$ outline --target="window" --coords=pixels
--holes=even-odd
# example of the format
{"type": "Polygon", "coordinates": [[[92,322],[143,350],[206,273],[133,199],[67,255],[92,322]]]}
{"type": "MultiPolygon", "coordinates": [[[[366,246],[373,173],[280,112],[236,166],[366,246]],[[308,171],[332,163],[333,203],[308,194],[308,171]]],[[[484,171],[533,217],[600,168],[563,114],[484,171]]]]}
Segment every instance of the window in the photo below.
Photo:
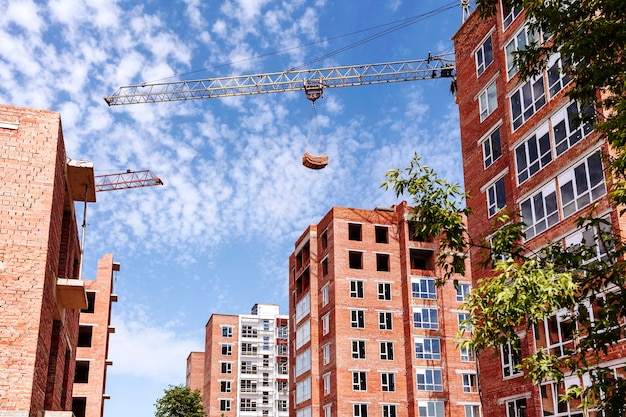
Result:
{"type": "Polygon", "coordinates": [[[527,240],[541,233],[558,222],[559,217],[555,183],[551,182],[545,186],[539,191],[521,203],[520,206],[522,221],[524,224],[523,232],[527,240]]]}
{"type": "Polygon", "coordinates": [[[322,306],[324,306],[328,304],[329,300],[329,288],[328,284],[327,284],[323,286],[321,290],[321,294],[322,306]]]}
{"type": "Polygon", "coordinates": [[[441,360],[441,355],[440,338],[427,338],[415,337],[415,354],[416,359],[437,360],[441,360]]]}
{"type": "Polygon", "coordinates": [[[428,401],[418,400],[418,417],[444,417],[444,405],[442,401],[428,401]]]}
{"type": "Polygon", "coordinates": [[[74,397],[72,400],[72,411],[74,415],[74,417],[85,417],[86,413],[86,406],[87,398],[85,397],[74,397]]]}
{"type": "Polygon", "coordinates": [[[323,330],[322,334],[325,335],[329,333],[329,319],[330,313],[326,313],[322,318],[322,330],[323,330]]]}
{"type": "Polygon", "coordinates": [[[521,184],[538,172],[552,161],[552,153],[549,132],[548,124],[545,123],[529,136],[525,141],[515,148],[516,167],[517,179],[518,183],[521,184]]]}
{"type": "Polygon", "coordinates": [[[538,40],[537,31],[531,31],[528,26],[523,26],[520,30],[505,46],[505,52],[507,72],[508,78],[510,79],[519,71],[515,61],[515,51],[524,51],[528,45],[538,40]]]}
{"type": "Polygon", "coordinates": [[[353,386],[353,390],[358,391],[363,391],[367,390],[366,372],[364,371],[353,371],[352,374],[353,386]]]}
{"type": "Polygon", "coordinates": [[[465,412],[465,417],[480,417],[480,406],[478,405],[466,405],[464,406],[465,412]]]}
{"type": "Polygon", "coordinates": [[[95,309],[95,303],[96,293],[92,291],[88,291],[86,292],[87,302],[87,308],[85,309],[81,309],[81,313],[87,313],[91,314],[94,313],[95,309]]]}
{"type": "Polygon", "coordinates": [[[350,297],[353,298],[363,298],[364,296],[364,282],[360,280],[350,280],[350,297]]]}
{"type": "Polygon", "coordinates": [[[257,372],[257,364],[251,361],[242,361],[241,364],[241,373],[244,374],[256,374],[257,372]]]}
{"type": "Polygon", "coordinates": [[[382,407],[382,417],[395,417],[397,416],[396,409],[396,405],[392,404],[383,404],[382,407]]]}
{"type": "Polygon", "coordinates": [[[477,378],[476,374],[470,373],[464,373],[460,376],[462,376],[462,380],[463,392],[472,393],[478,392],[477,378]]]}
{"type": "Polygon", "coordinates": [[[240,411],[256,411],[257,406],[255,401],[251,399],[247,398],[241,398],[240,403],[240,411]]]}
{"type": "Polygon", "coordinates": [[[421,307],[417,307],[413,309],[413,322],[414,328],[433,329],[438,329],[438,312],[436,308],[421,307]]]}
{"type": "Polygon", "coordinates": [[[277,400],[277,407],[279,412],[284,412],[288,411],[288,401],[286,400],[277,400]]]}
{"type": "Polygon", "coordinates": [[[256,338],[257,336],[257,329],[254,328],[250,325],[242,325],[241,332],[242,337],[252,338],[256,338]]]}
{"type": "MultiPolygon", "coordinates": [[[[550,415],[562,417],[582,417],[583,415],[580,398],[570,398],[567,402],[560,399],[566,394],[566,389],[573,385],[580,385],[580,381],[575,377],[566,377],[564,382],[557,383],[551,382],[540,385],[541,398],[541,402],[543,409],[543,415],[547,416],[550,415]]],[[[603,413],[595,412],[590,412],[589,415],[594,415],[599,416],[603,413]]]]}
{"type": "Polygon", "coordinates": [[[311,321],[307,320],[296,329],[296,349],[300,348],[300,347],[309,342],[310,338],[310,322],[311,321]]]}
{"type": "Polygon", "coordinates": [[[306,293],[296,304],[296,322],[300,322],[299,321],[310,313],[310,293],[306,293]]]}
{"type": "Polygon", "coordinates": [[[572,319],[571,314],[564,310],[551,316],[538,324],[537,339],[537,346],[541,348],[546,348],[550,354],[562,357],[571,352],[574,344],[574,337],[576,330],[576,324],[572,319]]]}
{"type": "Polygon", "coordinates": [[[382,330],[391,330],[393,329],[392,322],[392,313],[390,312],[379,312],[379,329],[382,330]]]}
{"type": "Polygon", "coordinates": [[[230,344],[222,344],[221,347],[221,351],[222,355],[227,356],[231,356],[232,354],[232,345],[230,344]]]}
{"type": "Polygon", "coordinates": [[[268,331],[270,330],[270,320],[263,320],[263,330],[268,331]]]}
{"type": "Polygon", "coordinates": [[[515,19],[515,18],[521,14],[523,8],[518,6],[516,7],[510,7],[507,3],[507,1],[501,1],[502,10],[503,24],[503,29],[508,28],[515,19]]]}
{"type": "Polygon", "coordinates": [[[487,137],[482,143],[484,164],[485,169],[494,163],[502,154],[501,145],[501,141],[499,128],[490,133],[487,137]]]}
{"type": "Polygon", "coordinates": [[[366,355],[366,342],[363,340],[353,340],[352,343],[352,358],[357,359],[365,359],[366,355]]]}
{"type": "Polygon", "coordinates": [[[437,297],[436,293],[435,280],[434,278],[423,278],[412,278],[412,298],[429,299],[436,299],[437,297]]]}
{"type": "Polygon", "coordinates": [[[311,407],[310,406],[302,409],[297,410],[296,413],[296,417],[312,417],[311,407]]]}
{"type": "Polygon", "coordinates": [[[491,63],[493,60],[494,54],[493,56],[492,38],[490,34],[478,48],[475,54],[477,76],[480,76],[491,63]]]}
{"type": "Polygon", "coordinates": [[[410,248],[409,252],[411,267],[411,269],[430,270],[434,270],[433,254],[433,250],[410,248]]]}
{"type": "Polygon", "coordinates": [[[395,390],[395,373],[384,372],[382,373],[381,374],[381,390],[384,392],[394,392],[395,390]]]}
{"type": "Polygon", "coordinates": [[[361,224],[349,223],[348,226],[348,235],[349,240],[357,241],[361,241],[362,239],[362,226],[361,224]]]}
{"type": "Polygon", "coordinates": [[[327,344],[323,346],[323,363],[326,364],[330,363],[330,344],[327,344]]]}
{"type": "Polygon", "coordinates": [[[296,356],[296,377],[307,371],[311,369],[311,354],[310,349],[303,350],[303,352],[296,356]]]}
{"type": "Polygon", "coordinates": [[[497,99],[496,82],[494,81],[482,92],[479,95],[479,100],[480,122],[484,121],[497,107],[497,99]]]}
{"type": "Polygon", "coordinates": [[[225,393],[230,393],[231,391],[231,381],[220,381],[220,392],[225,393]]]}
{"type": "Polygon", "coordinates": [[[326,395],[330,394],[331,390],[331,381],[330,377],[332,375],[329,373],[327,373],[323,375],[323,394],[326,395]]]}
{"type": "Polygon", "coordinates": [[[251,355],[256,356],[257,352],[257,346],[256,344],[248,343],[242,343],[241,346],[241,351],[242,355],[251,355]]]}
{"type": "Polygon", "coordinates": [[[470,293],[470,288],[471,288],[470,284],[466,284],[459,283],[456,287],[456,300],[460,302],[466,301],[470,293]]]}
{"type": "Polygon", "coordinates": [[[352,269],[362,269],[363,267],[363,252],[349,251],[349,267],[352,269]]]}
{"type": "Polygon", "coordinates": [[[231,326],[222,326],[222,337],[232,338],[231,337],[233,336],[233,327],[231,326]]]}
{"type": "Polygon", "coordinates": [[[557,53],[551,56],[547,64],[548,89],[550,98],[554,97],[557,93],[563,89],[571,80],[570,76],[566,72],[567,63],[564,63],[560,53],[557,53]]]}
{"type": "Polygon", "coordinates": [[[74,383],[89,383],[89,375],[90,361],[76,361],[75,372],[74,383]]]}
{"type": "Polygon", "coordinates": [[[256,392],[257,390],[257,382],[253,380],[250,380],[242,379],[240,383],[241,392],[256,392]]]}
{"type": "Polygon", "coordinates": [[[222,362],[220,363],[221,373],[224,374],[231,374],[232,372],[232,363],[228,362],[222,362]]]}
{"type": "Polygon", "coordinates": [[[472,348],[469,348],[464,346],[460,348],[460,356],[461,362],[475,362],[476,359],[475,352],[472,348]]]}
{"type": "Polygon", "coordinates": [[[526,398],[521,398],[513,400],[506,402],[507,417],[527,417],[527,409],[526,398]]]}
{"type": "Polygon", "coordinates": [[[353,417],[368,417],[368,405],[366,404],[353,404],[353,417]]]}
{"type": "Polygon", "coordinates": [[[546,101],[543,76],[539,75],[526,82],[517,90],[511,95],[510,100],[513,127],[513,131],[517,129],[531,117],[541,108],[545,105],[546,101]]]}
{"type": "Polygon", "coordinates": [[[377,271],[386,272],[390,271],[390,258],[388,254],[378,254],[380,253],[376,254],[376,259],[377,271]]]}
{"type": "Polygon", "coordinates": [[[78,338],[78,342],[77,346],[80,347],[91,347],[92,345],[93,326],[80,325],[79,328],[78,338]]]}
{"type": "Polygon", "coordinates": [[[311,379],[312,378],[308,377],[301,381],[296,384],[296,402],[297,404],[310,399],[311,397],[311,379]]]}
{"type": "Polygon", "coordinates": [[[471,324],[466,321],[469,320],[469,314],[467,313],[457,313],[458,327],[459,331],[466,332],[470,332],[473,330],[471,324]]]}
{"type": "Polygon", "coordinates": [[[508,340],[507,343],[500,346],[501,360],[503,376],[505,378],[521,374],[523,372],[517,367],[521,362],[521,355],[518,349],[514,348],[508,340]]]}
{"type": "Polygon", "coordinates": [[[231,400],[229,399],[220,399],[220,411],[225,412],[231,411],[231,400]]]}
{"type": "Polygon", "coordinates": [[[386,341],[384,342],[380,342],[380,359],[383,360],[390,360],[390,361],[394,359],[394,349],[393,342],[386,341]]]}
{"type": "Polygon", "coordinates": [[[581,209],[606,194],[606,190],[603,173],[603,169],[599,153],[594,153],[572,169],[558,177],[558,181],[560,186],[561,202],[564,218],[581,209]]]}
{"type": "Polygon", "coordinates": [[[502,177],[489,187],[488,187],[486,192],[487,196],[488,213],[490,217],[494,216],[499,211],[506,206],[506,195],[505,188],[504,177],[502,177]]]}
{"type": "Polygon", "coordinates": [[[593,109],[580,109],[578,102],[573,102],[553,115],[551,121],[553,132],[556,155],[559,156],[593,131],[593,125],[589,122],[582,123],[580,119],[583,112],[586,113],[593,112],[593,109]]]}
{"type": "MultiPolygon", "coordinates": [[[[584,264],[607,260],[608,252],[613,249],[612,242],[608,241],[603,241],[604,236],[601,235],[597,227],[588,227],[580,230],[565,238],[565,247],[574,249],[582,245],[586,248],[584,264]]],[[[611,227],[610,222],[610,218],[607,217],[603,219],[609,223],[601,223],[599,229],[605,233],[610,233],[611,227]]]]}
{"type": "Polygon", "coordinates": [[[351,319],[351,327],[354,328],[363,328],[365,327],[364,322],[364,311],[362,310],[352,310],[350,311],[351,319]]]}
{"type": "Polygon", "coordinates": [[[424,369],[417,369],[417,389],[421,391],[432,391],[439,392],[443,391],[442,378],[442,373],[441,369],[426,368],[424,369]]]}
{"type": "Polygon", "coordinates": [[[389,228],[385,226],[375,226],[375,239],[376,243],[380,243],[387,244],[388,242],[388,230],[389,228]]]}
{"type": "Polygon", "coordinates": [[[327,232],[325,229],[320,236],[321,244],[323,250],[327,248],[328,246],[328,241],[327,232]]]}
{"type": "Polygon", "coordinates": [[[378,299],[381,300],[391,300],[391,283],[378,283],[378,299]]]}
{"type": "Polygon", "coordinates": [[[322,276],[325,277],[328,275],[329,271],[329,269],[328,258],[324,258],[321,263],[322,269],[322,276]]]}

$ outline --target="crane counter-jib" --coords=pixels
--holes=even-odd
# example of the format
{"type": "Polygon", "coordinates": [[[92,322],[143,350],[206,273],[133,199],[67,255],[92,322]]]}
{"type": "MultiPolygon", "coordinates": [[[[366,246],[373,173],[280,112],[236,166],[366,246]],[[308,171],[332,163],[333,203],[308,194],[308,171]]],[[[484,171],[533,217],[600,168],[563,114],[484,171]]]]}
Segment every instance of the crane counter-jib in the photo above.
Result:
{"type": "Polygon", "coordinates": [[[224,77],[163,83],[146,83],[121,87],[112,95],[104,98],[108,105],[116,105],[157,102],[189,100],[304,90],[307,82],[318,82],[322,88],[332,88],[438,78],[454,78],[455,69],[454,60],[431,55],[428,59],[390,62],[386,63],[299,70],[290,70],[282,72],[224,77]]]}

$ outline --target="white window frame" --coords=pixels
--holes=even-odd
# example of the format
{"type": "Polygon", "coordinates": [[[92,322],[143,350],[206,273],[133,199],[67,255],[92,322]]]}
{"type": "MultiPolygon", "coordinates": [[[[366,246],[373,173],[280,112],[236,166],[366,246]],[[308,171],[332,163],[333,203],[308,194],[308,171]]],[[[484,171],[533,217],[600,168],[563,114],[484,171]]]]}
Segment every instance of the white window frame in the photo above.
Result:
{"type": "Polygon", "coordinates": [[[527,24],[520,28],[505,46],[504,49],[506,61],[507,76],[509,80],[517,73],[519,69],[515,62],[515,56],[514,52],[519,51],[524,51],[529,44],[539,39],[538,33],[532,31],[527,24]]]}
{"type": "Polygon", "coordinates": [[[360,299],[364,298],[364,281],[362,280],[354,280],[354,279],[349,281],[350,283],[350,298],[356,298],[360,299]]]}
{"type": "Polygon", "coordinates": [[[418,417],[444,417],[445,407],[443,401],[423,400],[418,400],[418,417]]]}
{"type": "Polygon", "coordinates": [[[443,376],[441,368],[418,368],[416,371],[416,376],[417,380],[416,388],[418,391],[437,392],[443,392],[443,376]],[[422,378],[423,382],[420,383],[420,375],[422,378]]]}
{"type": "Polygon", "coordinates": [[[322,334],[325,335],[329,333],[330,328],[329,324],[329,320],[330,312],[322,316],[322,334]]]}
{"type": "Polygon", "coordinates": [[[367,391],[367,372],[360,370],[352,371],[352,391],[367,391]]]}
{"type": "Polygon", "coordinates": [[[460,347],[460,361],[465,363],[468,362],[475,362],[476,358],[475,351],[471,348],[463,346],[464,347],[460,347]]]}
{"type": "Polygon", "coordinates": [[[505,7],[504,7],[502,1],[500,10],[502,11],[503,30],[506,30],[512,23],[521,13],[524,9],[521,7],[510,8],[505,16],[504,14],[506,11],[505,7]]]}
{"type": "Polygon", "coordinates": [[[368,417],[368,404],[364,403],[354,403],[353,406],[353,417],[368,417]]]}
{"type": "Polygon", "coordinates": [[[411,277],[412,291],[412,298],[424,299],[428,299],[433,300],[437,299],[437,294],[435,282],[436,280],[430,277],[411,277]]]}
{"type": "Polygon", "coordinates": [[[328,396],[331,392],[331,373],[329,372],[325,373],[322,377],[323,381],[323,394],[328,396]]]}
{"type": "Polygon", "coordinates": [[[532,195],[520,202],[520,212],[522,216],[522,220],[525,224],[523,231],[526,241],[542,233],[560,221],[559,204],[556,194],[556,186],[553,180],[532,195]]]}
{"type": "Polygon", "coordinates": [[[361,309],[354,309],[350,310],[350,318],[351,328],[364,328],[365,326],[365,311],[361,309]]]}
{"type": "Polygon", "coordinates": [[[382,417],[397,417],[397,408],[396,404],[381,404],[382,408],[382,417]]]}
{"type": "Polygon", "coordinates": [[[520,376],[524,373],[517,367],[521,362],[521,352],[516,353],[513,348],[510,341],[507,341],[507,343],[500,346],[500,356],[501,360],[502,374],[504,379],[520,376]]]}
{"type": "Polygon", "coordinates": [[[296,384],[296,405],[310,399],[311,397],[311,377],[307,377],[296,384]]]}
{"type": "Polygon", "coordinates": [[[504,176],[502,176],[489,185],[485,190],[487,203],[488,213],[488,217],[490,218],[494,216],[501,210],[506,207],[506,189],[505,185],[504,176]]]}
{"type": "Polygon", "coordinates": [[[461,332],[472,332],[473,330],[472,326],[469,324],[463,324],[463,321],[468,320],[469,320],[469,313],[467,312],[458,312],[457,315],[458,326],[458,330],[461,332]]]}
{"type": "Polygon", "coordinates": [[[481,412],[480,405],[476,404],[466,404],[464,405],[465,417],[481,417],[481,412]]]}
{"type": "Polygon", "coordinates": [[[225,325],[222,326],[222,337],[231,338],[233,337],[233,326],[225,325]]]}
{"type": "Polygon", "coordinates": [[[549,57],[546,69],[549,97],[552,98],[567,86],[571,81],[571,77],[566,72],[563,63],[562,55],[558,52],[549,57]]]}
{"type": "Polygon", "coordinates": [[[357,339],[353,339],[355,340],[351,340],[351,354],[353,359],[365,359],[366,357],[366,342],[365,340],[357,339]]]}
{"type": "Polygon", "coordinates": [[[552,149],[552,143],[550,135],[550,129],[547,121],[534,131],[521,143],[515,148],[516,176],[518,184],[522,184],[548,165],[554,160],[552,149]]]}
{"type": "Polygon", "coordinates": [[[527,415],[526,411],[527,407],[527,400],[525,397],[513,399],[506,401],[506,407],[507,417],[526,417],[527,415]]]}
{"type": "Polygon", "coordinates": [[[552,133],[556,156],[558,157],[584,138],[590,134],[593,130],[592,124],[588,122],[577,124],[576,118],[580,116],[583,111],[577,102],[571,102],[553,114],[550,119],[552,127],[552,133]]]}
{"type": "Polygon", "coordinates": [[[309,315],[310,311],[310,292],[307,292],[296,304],[296,323],[306,316],[309,315]]]}
{"type": "Polygon", "coordinates": [[[471,284],[467,283],[458,283],[456,287],[456,301],[461,302],[465,302],[469,296],[470,294],[471,288],[471,284]]]}
{"type": "Polygon", "coordinates": [[[387,311],[380,311],[378,312],[379,320],[379,330],[393,330],[393,312],[387,311]]]}
{"type": "Polygon", "coordinates": [[[232,392],[232,381],[230,380],[220,380],[220,392],[223,393],[228,393],[232,392]]]}
{"type": "Polygon", "coordinates": [[[510,95],[509,101],[510,105],[513,131],[517,130],[533,116],[538,111],[545,106],[547,101],[546,92],[543,74],[537,76],[532,78],[523,84],[510,95]],[[519,114],[515,116],[515,107],[519,107],[519,114]]]}
{"type": "Polygon", "coordinates": [[[220,399],[220,411],[223,412],[227,412],[231,411],[231,404],[232,400],[230,399],[220,399]]]}
{"type": "Polygon", "coordinates": [[[378,291],[378,300],[381,300],[388,301],[392,299],[391,287],[391,283],[387,282],[379,282],[377,283],[378,291]]]}
{"type": "Polygon", "coordinates": [[[468,393],[478,393],[478,381],[476,373],[470,372],[465,372],[461,374],[463,392],[468,393]]]}
{"type": "Polygon", "coordinates": [[[438,309],[435,307],[430,307],[423,306],[419,307],[413,307],[413,328],[432,329],[439,329],[438,314],[438,309]],[[418,321],[418,317],[422,318],[418,321]],[[436,319],[433,322],[433,318],[436,319]]]}
{"type": "Polygon", "coordinates": [[[391,341],[380,341],[379,344],[380,354],[380,358],[381,360],[392,361],[394,360],[394,343],[391,341]]]}
{"type": "Polygon", "coordinates": [[[309,347],[296,356],[296,377],[311,369],[311,352],[309,347]]]}
{"type": "Polygon", "coordinates": [[[493,113],[498,106],[497,99],[497,91],[496,80],[493,80],[490,84],[485,87],[478,95],[479,107],[480,121],[482,122],[487,119],[488,116],[493,113]]]}
{"type": "Polygon", "coordinates": [[[395,373],[393,372],[381,372],[381,391],[384,392],[395,392],[396,390],[396,386],[395,373]]]}
{"type": "Polygon", "coordinates": [[[305,344],[310,341],[310,320],[305,320],[301,325],[297,327],[296,332],[296,350],[305,344]]]}
{"type": "Polygon", "coordinates": [[[232,374],[232,362],[220,362],[220,370],[222,374],[232,374]]]}
{"type": "Polygon", "coordinates": [[[221,345],[221,352],[223,356],[232,356],[232,344],[226,343],[222,344],[221,345]]]}
{"type": "Polygon", "coordinates": [[[560,202],[564,219],[601,198],[606,195],[606,185],[604,175],[604,168],[598,151],[586,157],[579,163],[563,174],[559,175],[558,179],[560,195],[560,202]],[[585,187],[584,191],[580,191],[583,186],[585,187]],[[595,172],[591,170],[595,168],[595,172]]]}
{"type": "Polygon", "coordinates": [[[483,161],[485,169],[492,165],[494,162],[500,158],[502,154],[501,140],[500,129],[500,125],[492,131],[481,141],[481,145],[483,153],[483,161]]]}
{"type": "Polygon", "coordinates": [[[326,306],[329,302],[329,284],[325,284],[321,289],[321,298],[322,306],[326,306]]]}
{"type": "Polygon", "coordinates": [[[323,348],[323,363],[326,364],[330,363],[330,343],[326,343],[328,344],[323,345],[322,350],[323,348]]]}
{"type": "Polygon", "coordinates": [[[477,77],[479,77],[489,66],[493,61],[494,59],[493,41],[492,38],[492,33],[490,33],[481,43],[475,52],[475,60],[477,77]]]}
{"type": "Polygon", "coordinates": [[[441,342],[440,338],[434,337],[414,337],[414,347],[415,355],[416,359],[431,360],[441,360],[441,342]]]}

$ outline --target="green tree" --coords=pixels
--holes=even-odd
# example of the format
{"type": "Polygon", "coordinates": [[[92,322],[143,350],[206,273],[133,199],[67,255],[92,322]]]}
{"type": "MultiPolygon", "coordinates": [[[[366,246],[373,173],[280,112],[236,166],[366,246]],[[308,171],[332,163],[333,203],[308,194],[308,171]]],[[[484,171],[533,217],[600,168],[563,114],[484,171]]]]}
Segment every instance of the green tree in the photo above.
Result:
{"type": "Polygon", "coordinates": [[[170,385],[164,391],[164,395],[155,402],[155,417],[205,417],[200,391],[197,390],[193,391],[188,387],[182,385],[170,385]]]}
{"type": "Polygon", "coordinates": [[[522,230],[523,224],[515,221],[516,213],[500,213],[489,240],[469,236],[463,220],[464,215],[471,221],[471,211],[463,204],[467,196],[460,186],[440,178],[415,155],[408,168],[388,171],[383,187],[393,189],[397,196],[409,194],[412,198],[414,220],[418,225],[416,233],[426,233],[439,238],[438,265],[444,269],[444,277],[439,284],[444,285],[455,273],[464,274],[463,262],[472,247],[480,249],[486,254],[482,265],[492,270],[492,276],[478,282],[465,305],[471,315],[466,324],[473,327],[472,340],[459,342],[479,352],[489,348],[499,351],[501,345],[511,343],[513,349],[519,350],[518,331],[525,329],[532,330],[533,326],[565,309],[571,315],[571,323],[577,323],[570,337],[579,339],[564,356],[552,355],[541,349],[525,358],[519,366],[536,383],[552,380],[560,383],[567,374],[588,378],[592,384],[583,388],[575,385],[570,387],[562,399],[578,398],[585,409],[601,409],[606,417],[623,417],[626,413],[626,381],[609,370],[599,366],[610,347],[625,337],[626,300],[624,263],[625,247],[611,232],[606,221],[592,216],[578,219],[578,226],[584,230],[594,230],[598,240],[583,243],[575,247],[565,248],[560,244],[549,245],[535,252],[524,246],[522,230]],[[599,261],[594,246],[602,248],[603,258],[599,261]],[[595,321],[589,319],[589,310],[594,312],[595,321]]]}

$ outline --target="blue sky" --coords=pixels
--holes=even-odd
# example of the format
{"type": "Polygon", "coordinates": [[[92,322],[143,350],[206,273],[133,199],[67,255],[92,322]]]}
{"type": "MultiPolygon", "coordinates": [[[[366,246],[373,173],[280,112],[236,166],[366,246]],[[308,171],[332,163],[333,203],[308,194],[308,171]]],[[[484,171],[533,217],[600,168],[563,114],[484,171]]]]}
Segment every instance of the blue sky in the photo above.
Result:
{"type": "Polygon", "coordinates": [[[68,154],[72,158],[93,161],[97,175],[149,168],[164,181],[164,186],[98,193],[98,203],[89,205],[86,238],[85,279],[94,277],[98,257],[110,252],[122,266],[115,286],[120,301],[114,305],[110,357],[114,364],[109,371],[105,417],[146,417],[154,414],[153,404],[168,384],[184,383],[186,357],[191,350],[203,350],[205,324],[212,313],[247,314],[254,303],[278,303],[287,314],[288,257],[296,239],[309,224],[316,223],[333,205],[366,208],[392,205],[398,199],[379,187],[388,169],[406,166],[416,151],[443,176],[460,183],[462,179],[458,115],[447,79],[332,89],[316,104],[320,135],[308,135],[312,105],[299,92],[185,102],[146,104],[108,108],[103,99],[122,85],[165,79],[174,80],[281,71],[306,63],[386,29],[364,30],[426,13],[449,4],[449,10],[309,66],[313,68],[426,58],[429,52],[452,52],[451,37],[461,24],[462,14],[457,2],[393,0],[383,2],[342,0],[210,0],[125,1],[115,0],[0,0],[0,45],[0,103],[60,111],[68,154]],[[322,171],[309,171],[300,164],[305,150],[330,155],[330,165],[322,171]]]}

